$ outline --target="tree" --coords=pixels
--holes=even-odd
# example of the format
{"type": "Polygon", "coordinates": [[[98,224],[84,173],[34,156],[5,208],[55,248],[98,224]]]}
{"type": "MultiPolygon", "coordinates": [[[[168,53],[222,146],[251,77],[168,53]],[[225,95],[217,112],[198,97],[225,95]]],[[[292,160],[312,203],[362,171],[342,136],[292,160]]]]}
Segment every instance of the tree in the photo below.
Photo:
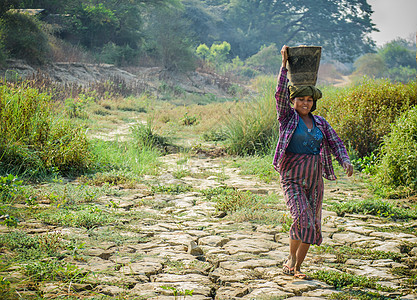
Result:
{"type": "Polygon", "coordinates": [[[416,73],[416,62],[415,58],[414,45],[413,45],[402,39],[396,39],[384,45],[383,47],[379,48],[377,53],[369,53],[362,56],[356,60],[354,65],[356,69],[354,74],[360,76],[365,75],[377,78],[388,78],[392,81],[408,82],[411,80],[415,79],[416,73]]]}
{"type": "Polygon", "coordinates": [[[232,45],[232,52],[234,56],[238,55],[244,59],[255,54],[262,45],[274,43],[278,45],[286,44],[290,45],[305,44],[311,44],[323,46],[323,53],[343,62],[351,62],[364,53],[371,52],[376,45],[368,36],[371,32],[377,30],[371,20],[372,9],[366,0],[289,0],[285,1],[269,0],[229,0],[227,4],[221,4],[217,7],[223,7],[222,17],[227,25],[226,29],[230,27],[234,29],[233,35],[228,32],[222,32],[221,40],[226,40],[232,45]]]}
{"type": "Polygon", "coordinates": [[[369,53],[360,57],[356,60],[354,64],[355,69],[354,75],[358,75],[361,76],[365,75],[370,77],[379,78],[383,77],[386,73],[386,68],[385,63],[382,57],[375,53],[369,53]]]}
{"type": "Polygon", "coordinates": [[[47,34],[42,30],[40,21],[29,15],[16,12],[6,12],[0,20],[0,44],[3,43],[6,51],[11,57],[24,59],[31,63],[40,64],[47,62],[49,58],[50,48],[47,34]]]}
{"type": "Polygon", "coordinates": [[[193,70],[195,61],[192,38],[192,33],[189,22],[183,17],[183,11],[180,9],[154,9],[148,17],[149,19],[147,23],[148,28],[147,32],[148,36],[146,38],[148,47],[148,51],[153,53],[154,58],[161,60],[163,68],[169,71],[178,71],[182,72],[186,71],[193,70]]]}

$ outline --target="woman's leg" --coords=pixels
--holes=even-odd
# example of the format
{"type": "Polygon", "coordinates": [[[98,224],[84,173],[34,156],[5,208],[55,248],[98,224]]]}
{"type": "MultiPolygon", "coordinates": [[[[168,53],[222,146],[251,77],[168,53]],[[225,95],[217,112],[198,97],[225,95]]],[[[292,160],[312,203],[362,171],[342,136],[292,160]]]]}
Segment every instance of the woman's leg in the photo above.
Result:
{"type": "Polygon", "coordinates": [[[288,262],[288,266],[292,268],[295,267],[297,259],[297,252],[302,241],[289,238],[290,242],[289,244],[290,246],[290,253],[288,262]]]}
{"type": "Polygon", "coordinates": [[[302,264],[306,256],[310,246],[310,244],[304,243],[303,243],[299,241],[300,243],[296,253],[295,272],[300,271],[301,264],[302,264]]]}
{"type": "Polygon", "coordinates": [[[295,267],[295,270],[300,270],[301,265],[303,262],[308,252],[310,245],[311,244],[304,243],[299,240],[295,240],[290,238],[290,253],[288,261],[288,266],[292,268],[293,267],[295,267]]]}

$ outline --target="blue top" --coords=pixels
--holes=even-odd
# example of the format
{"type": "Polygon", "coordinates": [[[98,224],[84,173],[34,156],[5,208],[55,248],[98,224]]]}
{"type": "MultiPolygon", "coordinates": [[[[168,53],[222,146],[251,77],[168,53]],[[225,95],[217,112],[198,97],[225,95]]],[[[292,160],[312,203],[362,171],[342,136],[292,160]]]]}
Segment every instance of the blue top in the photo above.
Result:
{"type": "Polygon", "coordinates": [[[318,127],[317,127],[313,118],[313,129],[308,129],[303,120],[300,118],[296,128],[289,143],[285,152],[289,152],[299,154],[312,154],[316,155],[320,153],[321,145],[323,138],[323,134],[318,127]]]}

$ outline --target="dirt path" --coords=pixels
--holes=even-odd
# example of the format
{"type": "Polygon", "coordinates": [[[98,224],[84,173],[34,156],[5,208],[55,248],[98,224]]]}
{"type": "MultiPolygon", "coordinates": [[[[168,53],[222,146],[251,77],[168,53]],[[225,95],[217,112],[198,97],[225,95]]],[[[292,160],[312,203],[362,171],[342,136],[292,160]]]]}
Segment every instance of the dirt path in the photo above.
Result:
{"type": "MultiPolygon", "coordinates": [[[[73,248],[73,255],[67,256],[65,260],[83,271],[86,276],[81,282],[41,282],[38,288],[47,300],[63,295],[72,295],[79,299],[95,295],[115,299],[261,299],[324,299],[334,293],[342,293],[334,287],[319,280],[304,281],[284,275],[281,270],[288,251],[288,234],[283,227],[236,221],[216,211],[215,203],[209,201],[199,192],[187,191],[150,193],[146,186],[129,190],[120,196],[102,196],[94,203],[103,211],[108,211],[119,216],[117,225],[112,224],[89,229],[66,227],[47,226],[36,221],[27,220],[20,228],[31,234],[38,234],[56,232],[74,240],[78,246],[73,248]]],[[[328,253],[313,248],[306,259],[304,271],[312,273],[319,270],[365,277],[376,283],[379,288],[352,288],[358,292],[366,291],[380,294],[389,298],[416,299],[417,294],[413,293],[405,273],[416,267],[417,255],[417,235],[396,232],[397,224],[373,216],[347,215],[343,218],[325,209],[323,213],[323,225],[324,243],[328,253]],[[355,249],[366,249],[362,252],[352,252],[343,256],[338,250],[344,247],[355,249]],[[415,245],[406,249],[406,245],[415,245]]],[[[276,182],[267,184],[251,176],[241,176],[238,169],[228,167],[224,158],[210,158],[203,155],[185,158],[176,153],[163,158],[167,171],[157,177],[147,176],[143,179],[154,186],[169,187],[192,186],[196,191],[226,185],[264,195],[270,193],[281,193],[276,182]],[[178,180],[173,176],[177,172],[184,172],[188,175],[178,180]]],[[[351,200],[359,197],[360,192],[344,191],[330,184],[326,192],[326,198],[351,200]]],[[[29,299],[35,295],[25,286],[19,292],[23,299],[29,299]]],[[[274,209],[285,213],[285,206],[283,202],[274,205],[274,209]]],[[[22,277],[18,268],[7,276],[22,277]]],[[[2,233],[9,232],[9,228],[1,227],[2,233]]],[[[417,227],[416,222],[404,225],[417,227]]]]}

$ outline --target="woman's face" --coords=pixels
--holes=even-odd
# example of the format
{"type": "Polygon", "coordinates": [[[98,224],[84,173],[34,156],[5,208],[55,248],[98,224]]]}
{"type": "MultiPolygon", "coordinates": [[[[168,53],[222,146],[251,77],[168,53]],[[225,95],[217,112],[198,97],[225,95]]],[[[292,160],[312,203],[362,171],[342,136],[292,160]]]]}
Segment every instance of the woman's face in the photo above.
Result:
{"type": "Polygon", "coordinates": [[[314,102],[313,101],[313,97],[311,96],[305,96],[301,97],[295,97],[293,101],[294,105],[294,108],[300,116],[307,116],[311,110],[314,102]]]}

